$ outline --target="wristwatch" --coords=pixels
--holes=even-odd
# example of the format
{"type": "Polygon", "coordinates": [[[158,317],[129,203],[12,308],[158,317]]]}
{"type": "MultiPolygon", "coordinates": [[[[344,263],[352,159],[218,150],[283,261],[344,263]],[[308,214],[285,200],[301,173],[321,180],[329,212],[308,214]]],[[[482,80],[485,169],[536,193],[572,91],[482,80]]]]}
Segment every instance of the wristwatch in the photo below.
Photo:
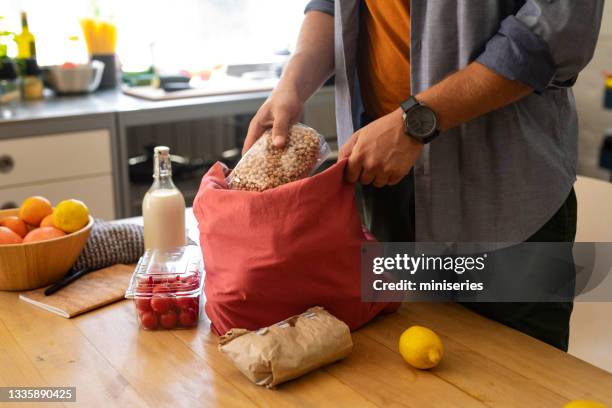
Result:
{"type": "Polygon", "coordinates": [[[437,116],[433,110],[424,104],[420,102],[412,95],[410,98],[400,104],[403,111],[404,131],[410,137],[424,144],[431,143],[439,134],[438,124],[439,124],[437,116]]]}

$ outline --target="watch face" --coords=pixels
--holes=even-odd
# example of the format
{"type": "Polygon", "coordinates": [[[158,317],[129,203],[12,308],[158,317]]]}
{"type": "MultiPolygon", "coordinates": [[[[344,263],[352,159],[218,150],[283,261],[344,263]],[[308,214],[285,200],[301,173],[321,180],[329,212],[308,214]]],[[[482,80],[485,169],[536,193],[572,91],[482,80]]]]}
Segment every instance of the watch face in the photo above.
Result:
{"type": "Polygon", "coordinates": [[[425,138],[431,136],[436,131],[437,125],[437,119],[435,113],[431,109],[426,106],[417,106],[408,112],[406,120],[406,131],[412,136],[418,138],[425,138]]]}

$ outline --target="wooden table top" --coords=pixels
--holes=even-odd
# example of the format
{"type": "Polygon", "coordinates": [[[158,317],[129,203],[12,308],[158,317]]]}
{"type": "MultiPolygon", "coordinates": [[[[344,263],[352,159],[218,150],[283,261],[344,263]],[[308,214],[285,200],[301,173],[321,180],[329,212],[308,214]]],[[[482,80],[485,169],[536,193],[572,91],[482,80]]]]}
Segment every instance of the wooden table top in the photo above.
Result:
{"type": "MultiPolygon", "coordinates": [[[[197,330],[145,332],[138,329],[132,304],[127,300],[69,320],[20,301],[15,293],[2,292],[0,296],[0,386],[76,386],[77,405],[90,407],[189,406],[341,406],[472,407],[562,407],[568,400],[588,398],[612,404],[612,375],[587,363],[509,328],[486,319],[454,304],[405,304],[398,313],[379,317],[365,327],[353,333],[354,351],[347,359],[270,390],[251,384],[217,349],[217,336],[210,332],[208,321],[202,320],[197,330]],[[413,324],[427,325],[439,333],[446,347],[446,355],[438,367],[429,371],[416,370],[404,363],[398,352],[397,341],[402,331],[413,324]]],[[[44,407],[61,405],[45,403],[44,407]]]]}

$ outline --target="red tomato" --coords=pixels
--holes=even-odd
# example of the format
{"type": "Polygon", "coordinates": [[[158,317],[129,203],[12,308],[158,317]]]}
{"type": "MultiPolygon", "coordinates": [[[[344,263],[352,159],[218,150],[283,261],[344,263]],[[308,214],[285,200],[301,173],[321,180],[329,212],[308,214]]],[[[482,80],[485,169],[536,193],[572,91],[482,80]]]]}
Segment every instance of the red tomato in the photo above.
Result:
{"type": "Polygon", "coordinates": [[[156,294],[151,299],[151,307],[155,312],[162,313],[167,312],[171,308],[172,304],[172,300],[169,296],[156,294]]]}
{"type": "Polygon", "coordinates": [[[179,320],[182,326],[189,327],[194,326],[197,322],[197,312],[193,309],[185,309],[180,312],[179,320]]]}
{"type": "Polygon", "coordinates": [[[177,297],[176,302],[177,306],[181,309],[190,309],[188,308],[196,309],[197,307],[197,303],[195,299],[190,297],[177,297]]]}
{"type": "Polygon", "coordinates": [[[182,280],[183,284],[182,286],[182,290],[187,291],[194,290],[198,288],[199,284],[198,278],[194,276],[190,276],[192,277],[185,278],[182,280]]]}
{"type": "Polygon", "coordinates": [[[153,330],[157,328],[158,324],[158,320],[157,316],[154,312],[150,311],[145,311],[147,312],[144,312],[140,315],[141,323],[144,328],[149,330],[153,330]]]}
{"type": "Polygon", "coordinates": [[[142,311],[149,311],[153,309],[151,309],[150,298],[140,297],[142,298],[137,298],[135,299],[135,303],[137,310],[142,311]]]}
{"type": "Polygon", "coordinates": [[[170,310],[160,316],[160,323],[163,328],[168,329],[173,329],[176,325],[178,320],[178,316],[176,312],[174,310],[170,310]]]}
{"type": "Polygon", "coordinates": [[[155,285],[152,291],[154,293],[166,293],[171,292],[171,290],[170,285],[169,285],[166,283],[160,283],[155,285]]]}

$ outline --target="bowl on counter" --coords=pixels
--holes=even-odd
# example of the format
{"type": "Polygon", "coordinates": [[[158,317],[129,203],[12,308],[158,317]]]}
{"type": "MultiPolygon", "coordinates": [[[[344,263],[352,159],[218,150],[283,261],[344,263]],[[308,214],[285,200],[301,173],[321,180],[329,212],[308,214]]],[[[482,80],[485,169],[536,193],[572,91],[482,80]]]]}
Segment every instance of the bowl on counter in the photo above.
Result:
{"type": "Polygon", "coordinates": [[[51,66],[47,68],[47,81],[54,91],[59,94],[80,94],[92,92],[96,90],[100,84],[104,70],[105,63],[97,60],[94,60],[87,64],[68,64],[51,66]]]}
{"type": "MultiPolygon", "coordinates": [[[[0,290],[11,291],[31,290],[49,285],[61,279],[71,268],[83,249],[91,232],[94,221],[90,215],[88,224],[76,232],[60,237],[38,242],[0,245],[0,290]]],[[[18,214],[19,209],[10,209],[8,210],[0,210],[0,219],[18,214]]]]}

